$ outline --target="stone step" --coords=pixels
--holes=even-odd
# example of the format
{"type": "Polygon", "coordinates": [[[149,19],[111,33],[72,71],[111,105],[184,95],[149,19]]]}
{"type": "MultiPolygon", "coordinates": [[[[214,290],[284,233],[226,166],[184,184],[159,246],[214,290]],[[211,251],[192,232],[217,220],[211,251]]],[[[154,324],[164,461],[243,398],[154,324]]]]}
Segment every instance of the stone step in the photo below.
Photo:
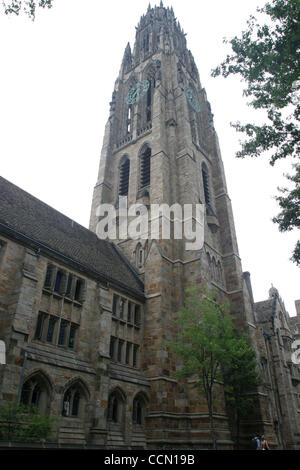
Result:
{"type": "Polygon", "coordinates": [[[108,448],[125,447],[124,438],[123,439],[123,434],[119,431],[110,430],[108,435],[107,442],[107,446],[108,448]]]}
{"type": "Polygon", "coordinates": [[[146,437],[144,433],[133,433],[132,435],[131,444],[132,448],[137,448],[141,449],[146,448],[146,437]]]}
{"type": "Polygon", "coordinates": [[[86,444],[85,434],[82,428],[70,426],[62,426],[59,431],[58,443],[63,444],[79,444],[83,445],[86,444]]]}

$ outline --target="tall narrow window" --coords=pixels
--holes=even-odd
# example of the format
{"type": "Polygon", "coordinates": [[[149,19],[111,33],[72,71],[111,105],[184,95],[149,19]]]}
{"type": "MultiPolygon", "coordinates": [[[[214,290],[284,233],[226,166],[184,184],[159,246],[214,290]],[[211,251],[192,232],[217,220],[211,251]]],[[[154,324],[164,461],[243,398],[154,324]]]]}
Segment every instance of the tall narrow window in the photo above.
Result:
{"type": "Polygon", "coordinates": [[[127,111],[127,133],[129,134],[131,133],[132,119],[132,107],[130,104],[127,111]]]}
{"type": "Polygon", "coordinates": [[[139,346],[135,344],[133,346],[133,367],[137,367],[138,365],[138,352],[139,346]]]}
{"type": "Polygon", "coordinates": [[[134,323],[136,326],[140,326],[141,322],[141,314],[140,307],[139,305],[135,305],[134,319],[134,323]]]}
{"type": "Polygon", "coordinates": [[[73,276],[70,274],[69,273],[68,279],[66,292],[66,296],[69,297],[71,296],[72,286],[73,276]]]}
{"type": "Polygon", "coordinates": [[[54,291],[58,293],[60,293],[62,281],[63,274],[62,271],[57,271],[56,279],[55,282],[54,291]]]}
{"type": "Polygon", "coordinates": [[[140,158],[140,186],[143,187],[150,185],[150,179],[151,159],[151,150],[148,146],[143,153],[140,158]]]}
{"type": "Polygon", "coordinates": [[[117,358],[118,362],[122,362],[122,357],[123,353],[122,355],[124,341],[123,340],[119,340],[118,343],[118,351],[117,358]]]}
{"type": "Polygon", "coordinates": [[[44,283],[44,286],[46,289],[50,289],[52,284],[52,279],[54,268],[54,266],[52,265],[48,265],[47,268],[46,275],[44,283]]]}
{"type": "Polygon", "coordinates": [[[133,408],[132,419],[134,424],[141,425],[143,424],[143,414],[144,402],[140,397],[136,397],[133,402],[133,408]]]}
{"type": "Polygon", "coordinates": [[[70,329],[69,342],[68,344],[69,348],[74,349],[75,345],[75,344],[77,329],[78,328],[77,325],[73,324],[71,324],[70,329]]]}
{"type": "Polygon", "coordinates": [[[128,342],[126,344],[126,349],[125,362],[128,366],[130,364],[131,352],[132,347],[132,343],[128,342]]]}
{"type": "Polygon", "coordinates": [[[72,406],[72,410],[71,412],[72,416],[77,416],[79,411],[80,394],[79,391],[77,391],[74,393],[72,406]]]}
{"type": "Polygon", "coordinates": [[[58,341],[58,345],[62,346],[65,345],[66,338],[68,325],[68,322],[64,320],[62,320],[60,326],[59,336],[58,341]]]}
{"type": "Polygon", "coordinates": [[[210,200],[209,181],[209,177],[208,172],[206,165],[202,165],[202,173],[203,185],[205,201],[206,204],[210,204],[211,201],[210,200]]]}
{"type": "Polygon", "coordinates": [[[31,403],[33,406],[38,407],[40,397],[41,393],[41,389],[39,384],[36,384],[32,392],[32,396],[31,403]]]}
{"type": "Polygon", "coordinates": [[[43,313],[39,313],[36,327],[35,334],[35,339],[39,339],[39,341],[42,337],[43,328],[45,316],[43,313]]]}
{"type": "Polygon", "coordinates": [[[136,247],[136,265],[138,268],[142,268],[143,267],[144,259],[144,251],[141,244],[139,242],[136,247]]]}
{"type": "Polygon", "coordinates": [[[132,321],[132,306],[131,302],[128,301],[127,317],[127,321],[130,322],[132,321]]]}
{"type": "Polygon", "coordinates": [[[117,310],[118,300],[118,296],[114,295],[113,298],[112,314],[113,316],[117,316],[117,310]]]}
{"type": "Polygon", "coordinates": [[[122,319],[123,319],[124,315],[125,303],[126,302],[125,299],[121,298],[120,301],[120,305],[119,318],[122,319]]]}
{"type": "Polygon", "coordinates": [[[146,32],[144,36],[143,41],[144,50],[146,53],[149,52],[149,32],[146,32]]]}
{"type": "Polygon", "coordinates": [[[146,114],[146,118],[147,122],[150,122],[152,117],[151,109],[152,105],[152,85],[150,79],[149,82],[149,87],[147,93],[147,103],[146,114]]]}
{"type": "Polygon", "coordinates": [[[53,342],[53,338],[55,329],[56,322],[57,320],[55,317],[51,316],[50,315],[48,326],[48,328],[46,340],[48,343],[52,343],[53,342]]]}
{"type": "Polygon", "coordinates": [[[143,252],[142,247],[139,251],[139,266],[142,266],[143,262],[143,252]]]}
{"type": "Polygon", "coordinates": [[[127,157],[123,162],[120,167],[120,174],[119,191],[119,195],[122,196],[126,196],[128,195],[129,185],[130,165],[130,161],[127,157]]]}
{"type": "Polygon", "coordinates": [[[116,423],[118,422],[119,414],[119,401],[117,396],[113,395],[111,397],[110,395],[108,406],[108,421],[110,421],[116,423]]]}
{"type": "Polygon", "coordinates": [[[113,359],[114,361],[115,349],[116,339],[115,337],[111,337],[110,344],[110,355],[111,359],[113,359]]]}

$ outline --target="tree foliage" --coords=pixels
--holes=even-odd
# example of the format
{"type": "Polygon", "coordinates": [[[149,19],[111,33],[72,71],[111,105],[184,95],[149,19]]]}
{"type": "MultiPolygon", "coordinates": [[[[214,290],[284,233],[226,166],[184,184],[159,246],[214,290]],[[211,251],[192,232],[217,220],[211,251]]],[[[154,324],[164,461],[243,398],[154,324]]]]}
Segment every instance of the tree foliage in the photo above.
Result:
{"type": "Polygon", "coordinates": [[[22,11],[29,16],[33,20],[35,19],[36,9],[37,7],[46,8],[44,7],[51,8],[53,4],[53,0],[11,0],[7,1],[3,0],[2,3],[6,14],[12,14],[19,15],[22,11]]]}
{"type": "Polygon", "coordinates": [[[0,411],[0,440],[13,441],[36,442],[48,438],[51,433],[53,422],[53,418],[45,417],[40,415],[35,407],[29,407],[22,404],[18,404],[15,402],[6,400],[1,402],[0,411]]]}
{"type": "MultiPolygon", "coordinates": [[[[233,361],[238,348],[242,348],[242,340],[238,338],[235,326],[229,315],[229,308],[227,304],[220,304],[215,300],[216,294],[214,290],[209,291],[206,287],[193,287],[186,291],[187,296],[185,304],[177,313],[178,334],[176,342],[168,342],[167,344],[182,360],[181,368],[174,374],[178,378],[193,378],[194,387],[198,389],[200,395],[205,397],[208,407],[214,449],[218,448],[217,444],[214,421],[214,389],[218,381],[223,381],[223,370],[225,366],[233,368],[233,361]]],[[[232,384],[232,392],[235,393],[235,389],[232,384]]]]}
{"type": "MultiPolygon", "coordinates": [[[[247,30],[239,37],[223,41],[230,44],[233,54],[227,56],[225,60],[211,72],[214,77],[221,75],[225,77],[232,75],[239,75],[245,83],[244,95],[250,98],[249,105],[256,109],[262,109],[266,111],[267,117],[265,124],[245,123],[237,122],[231,125],[246,136],[246,140],[242,144],[241,150],[237,152],[237,157],[258,156],[267,151],[271,154],[270,162],[272,166],[277,160],[288,157],[299,158],[300,152],[300,130],[299,126],[300,112],[300,0],[273,0],[262,8],[256,11],[264,16],[264,24],[260,24],[255,17],[251,16],[247,23],[247,30]]],[[[279,204],[284,210],[278,217],[273,220],[279,224],[280,230],[289,230],[299,226],[299,219],[295,224],[295,216],[290,218],[290,225],[285,225],[288,220],[285,209],[281,204],[291,203],[278,197],[279,204]],[[285,224],[279,223],[284,218],[285,224]]],[[[300,263],[299,246],[299,241],[293,256],[295,262],[300,263]]],[[[299,178],[299,166],[298,173],[294,178],[299,178]]],[[[287,190],[284,190],[288,197],[287,190]]]]}
{"type": "Polygon", "coordinates": [[[240,434],[240,425],[241,419],[247,416],[254,411],[255,404],[257,399],[253,393],[262,382],[257,370],[257,362],[255,354],[250,345],[247,337],[237,337],[232,341],[231,348],[231,357],[229,361],[223,365],[223,373],[225,389],[226,403],[233,413],[235,424],[237,444],[237,448],[239,448],[240,434]]]}
{"type": "MultiPolygon", "coordinates": [[[[278,201],[279,205],[282,210],[278,216],[273,218],[273,221],[279,225],[279,231],[290,231],[294,228],[300,228],[300,164],[296,164],[298,165],[294,165],[295,171],[295,175],[286,175],[287,179],[294,185],[294,189],[283,188],[279,188],[279,190],[282,194],[282,196],[277,196],[276,199],[278,201]]],[[[295,248],[293,253],[292,260],[300,267],[300,241],[298,241],[295,248]]]]}

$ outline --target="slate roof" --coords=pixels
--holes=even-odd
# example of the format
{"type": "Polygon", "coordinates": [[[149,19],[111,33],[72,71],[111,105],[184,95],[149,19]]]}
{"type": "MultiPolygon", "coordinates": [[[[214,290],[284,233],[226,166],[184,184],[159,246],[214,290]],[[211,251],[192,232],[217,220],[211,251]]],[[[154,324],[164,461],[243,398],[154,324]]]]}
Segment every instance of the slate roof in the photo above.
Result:
{"type": "Polygon", "coordinates": [[[77,223],[8,181],[0,176],[0,232],[10,236],[28,244],[38,246],[42,252],[56,256],[61,256],[68,265],[68,260],[73,264],[75,263],[78,269],[88,272],[92,277],[104,280],[138,295],[143,296],[143,284],[134,270],[112,242],[99,239],[96,234],[77,223]]]}

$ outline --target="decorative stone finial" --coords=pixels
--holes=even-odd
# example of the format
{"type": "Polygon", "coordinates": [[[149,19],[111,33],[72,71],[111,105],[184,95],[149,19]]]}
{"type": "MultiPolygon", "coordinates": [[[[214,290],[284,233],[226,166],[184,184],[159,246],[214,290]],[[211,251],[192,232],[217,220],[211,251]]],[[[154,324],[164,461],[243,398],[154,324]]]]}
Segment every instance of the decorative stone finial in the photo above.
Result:
{"type": "Polygon", "coordinates": [[[271,286],[271,287],[269,291],[269,297],[270,299],[275,297],[279,297],[279,295],[278,291],[273,285],[272,283],[271,286]]]}

